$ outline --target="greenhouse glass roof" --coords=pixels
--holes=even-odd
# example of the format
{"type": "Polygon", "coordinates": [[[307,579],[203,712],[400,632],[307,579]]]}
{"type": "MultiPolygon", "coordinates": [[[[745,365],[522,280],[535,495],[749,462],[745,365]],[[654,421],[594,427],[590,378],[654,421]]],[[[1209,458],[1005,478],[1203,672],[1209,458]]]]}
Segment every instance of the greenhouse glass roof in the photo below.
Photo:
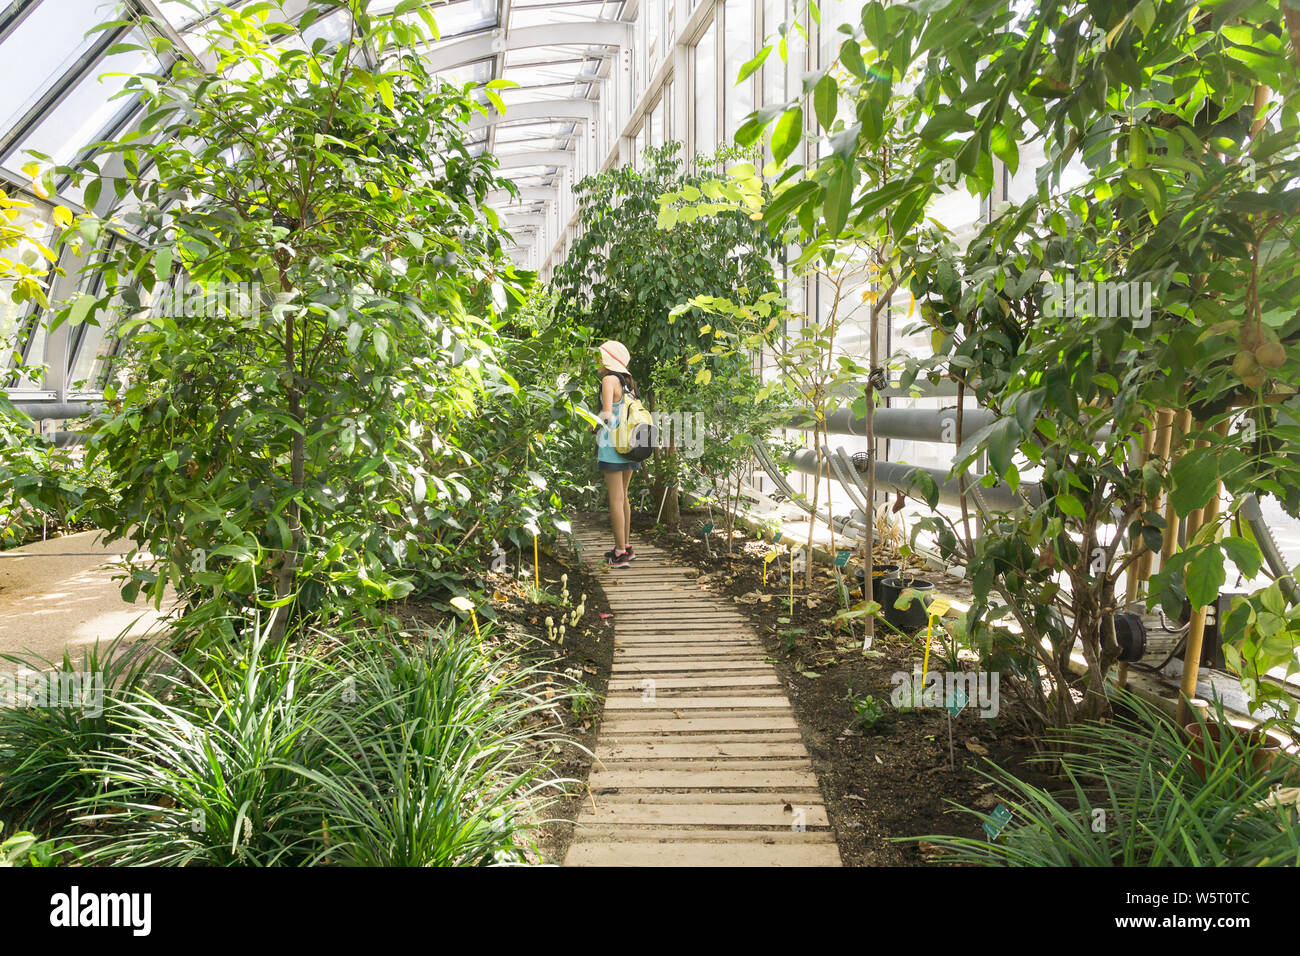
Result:
{"type": "MultiPolygon", "coordinates": [[[[597,106],[620,48],[629,48],[635,6],[624,0],[458,0],[415,5],[399,0],[373,0],[371,15],[418,19],[421,6],[435,15],[439,37],[421,48],[434,68],[455,84],[508,81],[499,93],[507,114],[492,112],[473,123],[468,141],[475,152],[490,151],[499,157],[503,175],[519,186],[519,195],[497,194],[491,198],[515,240],[512,253],[520,263],[536,265],[561,233],[559,199],[577,179],[599,166],[598,149],[608,149],[612,133],[598,128],[621,114],[597,106]]],[[[53,195],[31,195],[29,164],[66,165],[90,158],[88,144],[123,136],[139,118],[138,104],[126,88],[128,75],[169,69],[148,48],[149,36],[166,35],[184,55],[213,69],[207,35],[220,3],[209,0],[0,0],[0,186],[34,204],[33,219],[47,220],[55,203],[81,212],[86,199],[81,189],[64,180],[53,195]]],[[[17,398],[66,399],[77,392],[96,393],[111,362],[106,329],[88,329],[64,340],[58,331],[48,336],[34,305],[0,301],[0,342],[9,356],[0,366],[11,370],[0,386],[17,398]],[[60,350],[67,357],[37,382],[13,369],[48,362],[60,350]]],[[[303,34],[283,42],[344,41],[351,26],[346,10],[320,16],[303,34]]],[[[270,4],[273,19],[294,23],[311,5],[305,0],[279,0],[270,4]]],[[[51,288],[51,302],[77,290],[70,277],[51,288]]],[[[247,8],[253,0],[227,0],[226,7],[247,8]]],[[[95,212],[105,213],[113,198],[99,199],[95,212]]],[[[0,251],[8,257],[34,254],[22,249],[0,251]]]]}

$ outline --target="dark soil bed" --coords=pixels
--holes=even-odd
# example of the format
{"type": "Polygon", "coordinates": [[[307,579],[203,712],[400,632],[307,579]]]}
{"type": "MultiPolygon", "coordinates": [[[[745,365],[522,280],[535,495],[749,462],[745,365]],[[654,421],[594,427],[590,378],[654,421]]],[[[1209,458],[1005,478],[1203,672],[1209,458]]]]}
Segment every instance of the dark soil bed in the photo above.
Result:
{"type": "MultiPolygon", "coordinates": [[[[979,819],[953,810],[954,803],[990,812],[998,804],[993,784],[978,772],[992,761],[1023,779],[1053,790],[1060,783],[1025,762],[1035,751],[1016,718],[1016,704],[1011,694],[1001,694],[999,716],[985,719],[971,706],[951,722],[954,764],[950,764],[948,713],[940,707],[897,712],[889,703],[896,684],[890,676],[921,666],[925,635],[914,638],[896,633],[878,621],[872,650],[863,655],[861,623],[854,638],[831,622],[840,603],[833,570],[818,566],[813,595],[806,592],[796,577],[794,614],[788,622],[788,570],[783,558],[770,565],[766,588],[762,582],[762,552],[773,546],[736,535],[730,556],[721,530],[710,535],[711,558],[700,536],[671,532],[653,533],[651,516],[634,516],[633,527],[701,573],[702,586],[749,614],[784,682],[823,791],[845,865],[916,865],[944,863],[942,851],[923,842],[899,843],[893,839],[942,833],[982,837],[979,819]],[[850,700],[869,697],[882,704],[885,717],[866,727],[850,700]],[[756,590],[772,598],[753,601],[756,590]]],[[[682,531],[699,529],[704,518],[683,514],[682,531]]],[[[930,669],[940,669],[938,640],[931,647],[930,669]]]]}

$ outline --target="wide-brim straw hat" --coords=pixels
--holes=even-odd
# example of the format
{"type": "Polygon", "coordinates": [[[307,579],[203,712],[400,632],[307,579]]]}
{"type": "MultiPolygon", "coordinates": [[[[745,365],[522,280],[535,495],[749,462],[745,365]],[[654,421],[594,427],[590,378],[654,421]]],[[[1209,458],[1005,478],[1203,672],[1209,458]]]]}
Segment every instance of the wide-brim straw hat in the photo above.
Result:
{"type": "Polygon", "coordinates": [[[621,343],[614,340],[608,340],[599,346],[599,350],[604,366],[614,372],[627,373],[630,360],[630,351],[621,343]]]}

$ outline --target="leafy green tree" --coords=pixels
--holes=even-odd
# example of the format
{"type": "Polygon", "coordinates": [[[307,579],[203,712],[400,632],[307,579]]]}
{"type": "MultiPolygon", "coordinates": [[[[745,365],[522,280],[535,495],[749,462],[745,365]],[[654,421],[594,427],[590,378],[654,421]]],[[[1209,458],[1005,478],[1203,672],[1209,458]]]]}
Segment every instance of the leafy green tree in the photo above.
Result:
{"type": "MultiPolygon", "coordinates": [[[[154,557],[134,566],[123,594],[130,601],[141,589],[157,602],[170,583],[221,632],[231,608],[279,607],[275,637],[296,620],[400,597],[422,582],[447,585],[462,578],[471,530],[462,520],[494,476],[468,453],[483,398],[513,391],[491,316],[508,302],[515,283],[486,194],[499,184],[491,157],[472,155],[466,143],[466,123],[481,107],[470,93],[435,78],[411,46],[425,35],[419,24],[371,17],[361,0],[315,4],[296,24],[275,23],[266,5],[221,10],[209,29],[218,69],[204,73],[181,58],[169,75],[140,75],[127,83],[144,101],[139,129],[102,148],[101,156],[120,159],[126,175],[110,180],[95,161],[78,164],[90,206],[107,184],[126,202],[121,219],[134,238],[106,249],[90,268],[104,277],[102,296],[82,295],[59,315],[66,322],[96,321],[115,297],[125,313],[113,331],[127,344],[129,381],[106,391],[107,407],[93,421],[88,454],[109,460],[119,479],[96,509],[101,526],[154,557]],[[319,15],[340,10],[352,19],[347,40],[337,47],[303,35],[319,15]],[[184,291],[183,308],[170,296],[173,286],[184,291]],[[382,66],[368,67],[363,42],[382,66]]],[[[101,240],[117,224],[93,222],[77,227],[84,239],[101,240]]]]}
{"type": "MultiPolygon", "coordinates": [[[[645,150],[641,167],[623,166],[586,178],[575,188],[579,209],[580,235],[552,279],[559,296],[557,317],[589,325],[600,339],[615,338],[628,346],[632,355],[631,373],[643,384],[650,384],[656,366],[682,366],[698,343],[702,318],[696,311],[674,321],[672,309],[698,293],[734,297],[743,289],[756,294],[774,289],[772,264],[778,247],[746,210],[727,209],[676,228],[659,222],[659,198],[667,192],[681,192],[696,198],[718,196],[726,177],[718,171],[719,165],[745,159],[740,151],[725,149],[712,158],[697,160],[693,171],[685,169],[679,142],[645,150]]],[[[673,455],[656,451],[656,505],[667,492],[663,520],[675,527],[677,500],[672,482],[676,466],[673,455]]],[[[653,394],[648,395],[651,409],[661,410],[653,394]]]]}
{"type": "MultiPolygon", "coordinates": [[[[952,0],[926,5],[865,4],[830,67],[808,76],[797,100],[751,119],[737,139],[754,141],[773,120],[772,152],[787,165],[765,217],[775,227],[794,219],[811,235],[830,222],[864,223],[887,209],[888,228],[925,319],[936,331],[937,356],[913,361],[907,377],[951,378],[999,416],[988,428],[961,434],[955,473],[987,454],[993,476],[1015,492],[1025,472],[1040,478],[1040,493],[989,519],[976,539],[966,505],[960,521],[929,520],[943,550],[967,567],[976,587],[970,625],[991,661],[1014,665],[1024,679],[1014,682],[1039,723],[1059,726],[1106,712],[1105,677],[1118,656],[1112,615],[1125,601],[1118,582],[1165,535],[1164,503],[1186,519],[1190,539],[1151,582],[1150,597],[1174,608],[1185,594],[1198,609],[1212,600],[1223,582],[1225,556],[1249,573],[1259,569],[1259,550],[1249,537],[1225,534],[1226,521],[1249,490],[1275,494],[1293,515],[1300,506],[1300,460],[1293,452],[1300,317],[1297,114],[1296,10],[1265,2],[1077,4],[1049,0],[1031,7],[952,0]],[[1000,209],[963,250],[925,225],[930,204],[954,181],[978,195],[990,195],[999,163],[1016,172],[1023,145],[1033,142],[1047,156],[1029,199],[1000,209]],[[1175,464],[1142,454],[1167,413],[1186,406],[1195,414],[1187,453],[1175,464]],[[915,137],[915,162],[888,181],[868,176],[880,145],[901,132],[915,137]],[[1117,308],[1058,290],[1103,284],[1137,290],[1142,305],[1117,308]],[[831,147],[809,164],[798,161],[806,103],[831,147]],[[1068,658],[1077,641],[1089,665],[1078,697],[1068,658]],[[1084,183],[1060,189],[1066,166],[1081,161],[1084,183]],[[1219,515],[1220,481],[1233,504],[1219,515]]],[[[935,505],[938,489],[919,475],[917,491],[935,505]]]]}
{"type": "Polygon", "coordinates": [[[675,440],[678,470],[700,486],[710,489],[709,499],[722,507],[728,554],[732,552],[732,536],[743,500],[744,479],[755,463],[753,442],[771,443],[772,430],[784,422],[784,405],[766,390],[761,377],[754,373],[747,354],[718,355],[709,362],[711,374],[706,379],[675,365],[656,367],[652,383],[655,393],[665,408],[690,410],[670,420],[672,428],[681,429],[675,440]]]}
{"type": "MultiPolygon", "coordinates": [[[[61,519],[80,504],[84,486],[78,479],[70,452],[51,446],[35,432],[35,422],[17,410],[6,396],[0,392],[0,547],[23,543],[24,537],[42,527],[45,515],[61,519]]],[[[63,275],[55,249],[41,239],[51,227],[60,233],[74,222],[74,215],[66,206],[54,205],[49,223],[38,217],[35,204],[0,188],[0,349],[6,360],[24,330],[8,322],[8,312],[29,303],[38,310],[48,308],[47,286],[53,275],[63,275]]],[[[38,196],[50,196],[54,185],[33,163],[23,170],[34,178],[29,188],[38,196]]],[[[13,351],[15,368],[21,368],[20,353],[13,351]]]]}

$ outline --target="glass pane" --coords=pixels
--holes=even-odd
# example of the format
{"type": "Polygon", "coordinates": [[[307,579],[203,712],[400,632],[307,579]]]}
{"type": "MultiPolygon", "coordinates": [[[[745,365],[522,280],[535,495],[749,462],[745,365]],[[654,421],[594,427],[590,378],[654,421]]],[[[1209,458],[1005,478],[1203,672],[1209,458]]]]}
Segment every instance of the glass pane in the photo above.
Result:
{"type": "MultiPolygon", "coordinates": [[[[495,26],[497,19],[496,0],[459,0],[459,2],[432,4],[428,7],[433,13],[442,38],[447,39],[495,26]]],[[[405,15],[404,19],[422,22],[417,12],[405,15]]]]}
{"type": "Polygon", "coordinates": [[[84,32],[95,24],[117,19],[120,4],[111,0],[45,0],[29,13],[0,47],[0,133],[7,133],[22,116],[103,34],[97,33],[87,37],[84,32]]]}
{"type": "Polygon", "coordinates": [[[509,113],[508,107],[513,104],[541,101],[564,100],[575,98],[574,85],[572,81],[553,84],[546,84],[534,86],[523,86],[515,88],[509,88],[498,91],[502,99],[507,105],[507,117],[509,113]]]}
{"type": "Polygon", "coordinates": [[[458,88],[466,83],[481,84],[491,79],[494,61],[490,59],[484,59],[439,72],[439,76],[458,88]]]}
{"type": "Polygon", "coordinates": [[[702,155],[714,152],[718,143],[716,111],[717,107],[716,84],[716,24],[711,24],[695,47],[694,58],[694,155],[702,155]]]}
{"type": "Polygon", "coordinates": [[[547,7],[526,7],[512,6],[510,25],[512,29],[529,26],[571,22],[589,22],[601,18],[601,12],[607,5],[601,0],[595,0],[591,3],[569,6],[563,8],[547,7]]]}
{"type": "MultiPolygon", "coordinates": [[[[785,101],[785,65],[778,56],[769,56],[762,67],[763,99],[764,105],[773,105],[785,101]]],[[[786,14],[785,0],[763,0],[763,31],[769,42],[777,35],[780,25],[785,22],[786,14]]]]}
{"type": "MultiPolygon", "coordinates": [[[[204,17],[218,6],[222,4],[222,0],[164,0],[158,4],[159,10],[170,25],[179,31],[185,29],[204,17]]],[[[233,7],[239,4],[226,4],[233,7]]]]}
{"type": "Polygon", "coordinates": [[[650,144],[656,147],[662,146],[664,141],[663,117],[664,113],[664,103],[662,97],[659,102],[652,110],[650,116],[650,144]]]}
{"type": "Polygon", "coordinates": [[[753,79],[749,78],[739,84],[735,82],[744,64],[754,57],[754,0],[726,0],[724,11],[725,43],[724,76],[723,86],[725,102],[725,140],[730,141],[746,116],[754,109],[753,79]]]}
{"type": "MultiPolygon", "coordinates": [[[[35,150],[50,155],[57,164],[67,164],[103,131],[111,119],[128,105],[126,98],[113,99],[125,87],[128,76],[104,74],[130,74],[157,70],[158,60],[152,53],[138,50],[119,52],[101,60],[84,80],[69,93],[11,155],[16,159],[27,150],[35,150]]],[[[140,33],[132,33],[131,42],[146,42],[140,33]]]]}
{"type": "MultiPolygon", "coordinates": [[[[24,328],[33,308],[31,303],[16,304],[12,298],[12,286],[8,283],[0,282],[0,368],[10,366],[13,350],[20,348],[19,333],[24,328]]],[[[0,248],[0,259],[23,263],[34,267],[45,261],[32,243],[25,240],[12,246],[0,248]]],[[[25,231],[36,221],[48,222],[48,211],[35,204],[33,208],[16,210],[17,216],[13,224],[25,231]]],[[[53,228],[47,225],[44,229],[34,233],[34,238],[48,245],[54,234],[53,228]]]]}
{"type": "Polygon", "coordinates": [[[642,0],[642,15],[646,21],[646,48],[648,53],[650,69],[654,69],[662,58],[662,51],[658,48],[657,43],[660,33],[660,22],[662,14],[661,0],[642,0]]]}
{"type": "Polygon", "coordinates": [[[845,0],[823,0],[819,3],[820,21],[819,33],[820,65],[824,67],[830,64],[838,55],[840,46],[849,37],[837,29],[840,25],[846,23],[853,25],[859,5],[850,3],[845,0]]]}

